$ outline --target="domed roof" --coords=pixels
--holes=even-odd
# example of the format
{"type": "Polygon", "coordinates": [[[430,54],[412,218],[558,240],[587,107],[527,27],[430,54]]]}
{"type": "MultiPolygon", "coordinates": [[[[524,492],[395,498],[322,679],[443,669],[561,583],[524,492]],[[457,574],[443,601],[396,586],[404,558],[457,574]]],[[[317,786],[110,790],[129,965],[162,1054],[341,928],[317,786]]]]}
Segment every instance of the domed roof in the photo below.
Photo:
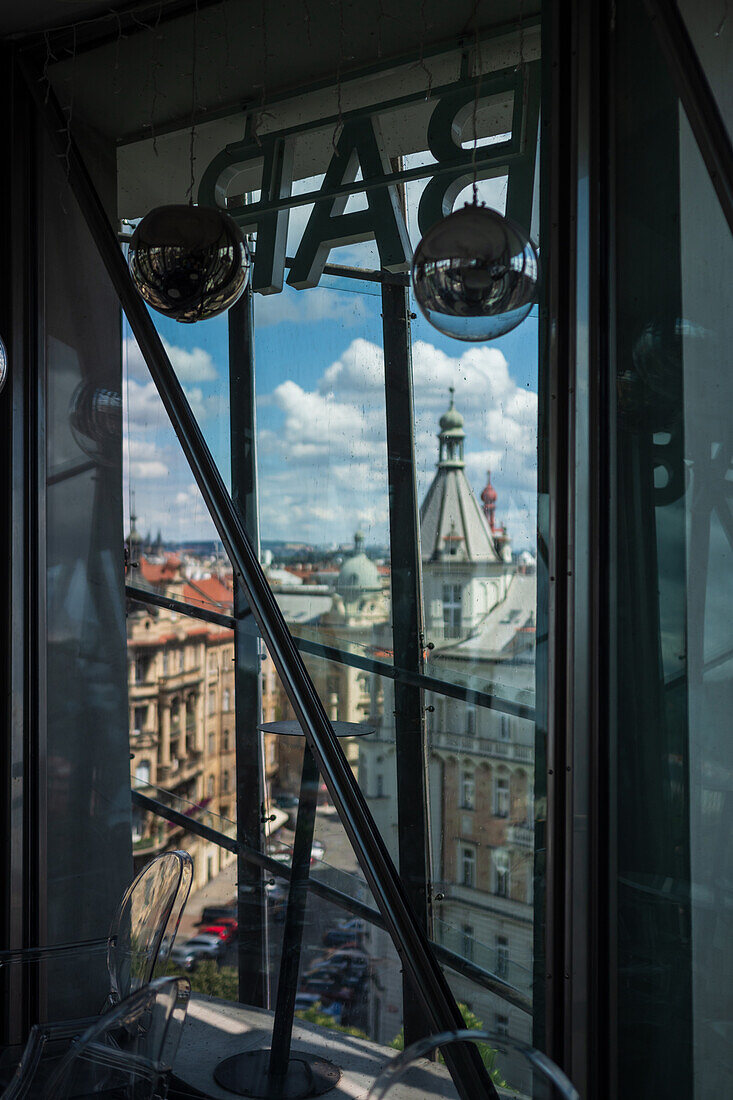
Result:
{"type": "Polygon", "coordinates": [[[361,532],[357,532],[355,539],[355,551],[354,555],[346,559],[340,571],[336,585],[336,591],[346,599],[354,599],[363,593],[381,590],[381,583],[377,567],[362,550],[364,537],[361,532]]]}
{"type": "Polygon", "coordinates": [[[441,433],[459,431],[463,430],[464,418],[454,407],[454,391],[452,386],[450,390],[451,395],[449,408],[440,419],[439,424],[441,433]]]}

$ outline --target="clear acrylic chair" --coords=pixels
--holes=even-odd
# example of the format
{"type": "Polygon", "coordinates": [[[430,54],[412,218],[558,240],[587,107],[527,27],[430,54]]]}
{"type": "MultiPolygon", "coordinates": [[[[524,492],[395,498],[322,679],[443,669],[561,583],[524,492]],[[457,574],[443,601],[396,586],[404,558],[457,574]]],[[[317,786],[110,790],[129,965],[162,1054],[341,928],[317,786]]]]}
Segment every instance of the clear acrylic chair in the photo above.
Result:
{"type": "MultiPolygon", "coordinates": [[[[182,850],[158,855],[140,871],[126,891],[112,922],[107,945],[107,965],[110,983],[110,991],[102,1009],[103,1013],[149,983],[155,975],[165,970],[191,886],[193,875],[193,862],[191,856],[182,850]]],[[[21,1061],[21,1066],[28,1058],[53,1062],[73,1039],[94,1024],[96,1017],[87,1018],[48,1023],[33,1027],[21,1061]]],[[[185,1018],[187,995],[176,1011],[185,1018]]],[[[181,1030],[179,1025],[170,1029],[170,1041],[181,1030]]]]}
{"type": "Polygon", "coordinates": [[[545,1055],[526,1044],[487,1031],[457,1030],[428,1037],[415,1043],[389,1062],[375,1081],[366,1100],[386,1100],[387,1097],[402,1100],[494,1100],[497,1096],[528,1100],[580,1100],[579,1094],[565,1074],[545,1055]],[[486,1071],[486,1083],[481,1092],[472,1091],[468,1097],[459,1092],[443,1059],[443,1053],[460,1044],[474,1046],[486,1071]],[[436,1051],[440,1051],[440,1062],[427,1060],[436,1051]]]}
{"type": "Polygon", "coordinates": [[[29,1100],[78,1098],[101,1094],[132,1100],[148,1100],[165,1097],[172,1061],[175,1056],[190,992],[189,979],[168,977],[155,980],[112,1007],[54,1057],[42,1057],[49,1044],[58,1042],[57,1026],[35,1025],[13,1079],[0,1100],[29,1100]]]}
{"type": "Polygon", "coordinates": [[[117,1003],[164,971],[177,933],[181,917],[190,891],[193,875],[193,862],[191,856],[182,850],[160,854],[143,868],[125,893],[111,927],[108,943],[107,960],[110,982],[109,1004],[117,1003]]]}

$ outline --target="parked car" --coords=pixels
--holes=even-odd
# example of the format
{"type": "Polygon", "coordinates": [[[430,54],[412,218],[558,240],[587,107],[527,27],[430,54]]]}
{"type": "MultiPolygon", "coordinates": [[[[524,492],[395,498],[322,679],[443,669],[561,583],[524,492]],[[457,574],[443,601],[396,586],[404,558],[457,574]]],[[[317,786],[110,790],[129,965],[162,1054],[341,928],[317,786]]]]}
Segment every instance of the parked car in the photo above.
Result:
{"type": "Polygon", "coordinates": [[[237,910],[236,906],[230,905],[228,906],[209,906],[204,908],[198,924],[203,925],[220,924],[227,920],[237,920],[237,910]]]}
{"type": "Polygon", "coordinates": [[[232,924],[217,924],[204,927],[200,929],[200,935],[209,935],[216,936],[226,944],[230,943],[237,933],[236,921],[233,926],[232,924]]]}
{"type": "Polygon", "coordinates": [[[356,918],[349,920],[340,920],[323,934],[322,942],[327,946],[344,946],[351,944],[358,947],[366,929],[365,921],[356,918]]]}
{"type": "Polygon", "coordinates": [[[283,810],[297,810],[299,803],[299,798],[293,794],[283,793],[273,797],[273,801],[274,805],[283,810]]]}
{"type": "Polygon", "coordinates": [[[274,922],[280,924],[284,922],[288,892],[286,887],[279,882],[266,885],[266,893],[268,905],[271,909],[272,918],[274,922]]]}
{"type": "Polygon", "coordinates": [[[187,970],[193,970],[198,962],[203,959],[218,961],[225,947],[224,943],[218,936],[198,935],[181,944],[175,944],[170,955],[171,961],[187,970]]]}

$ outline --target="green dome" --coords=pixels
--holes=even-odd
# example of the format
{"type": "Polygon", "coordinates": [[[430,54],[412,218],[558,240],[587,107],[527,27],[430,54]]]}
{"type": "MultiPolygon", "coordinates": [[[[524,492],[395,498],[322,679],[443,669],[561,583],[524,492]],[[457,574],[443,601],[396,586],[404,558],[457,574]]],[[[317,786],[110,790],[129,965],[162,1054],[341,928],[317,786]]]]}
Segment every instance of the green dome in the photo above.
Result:
{"type": "Polygon", "coordinates": [[[444,413],[439,422],[441,433],[459,431],[463,429],[464,421],[464,417],[454,408],[453,389],[451,388],[451,396],[449,409],[444,413]]]}
{"type": "Polygon", "coordinates": [[[352,600],[364,593],[381,591],[381,584],[378,569],[362,550],[364,536],[358,531],[355,540],[355,554],[347,559],[340,570],[336,586],[336,591],[347,600],[352,600]]]}

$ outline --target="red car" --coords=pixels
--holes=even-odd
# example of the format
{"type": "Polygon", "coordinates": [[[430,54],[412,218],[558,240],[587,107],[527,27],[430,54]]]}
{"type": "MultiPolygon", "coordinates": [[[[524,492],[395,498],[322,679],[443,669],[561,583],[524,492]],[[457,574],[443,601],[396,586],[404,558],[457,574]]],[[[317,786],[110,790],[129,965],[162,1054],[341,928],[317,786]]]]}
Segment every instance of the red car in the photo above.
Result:
{"type": "Polygon", "coordinates": [[[199,934],[213,935],[217,936],[226,943],[229,943],[235,936],[237,929],[237,922],[210,925],[200,929],[199,934]]]}

